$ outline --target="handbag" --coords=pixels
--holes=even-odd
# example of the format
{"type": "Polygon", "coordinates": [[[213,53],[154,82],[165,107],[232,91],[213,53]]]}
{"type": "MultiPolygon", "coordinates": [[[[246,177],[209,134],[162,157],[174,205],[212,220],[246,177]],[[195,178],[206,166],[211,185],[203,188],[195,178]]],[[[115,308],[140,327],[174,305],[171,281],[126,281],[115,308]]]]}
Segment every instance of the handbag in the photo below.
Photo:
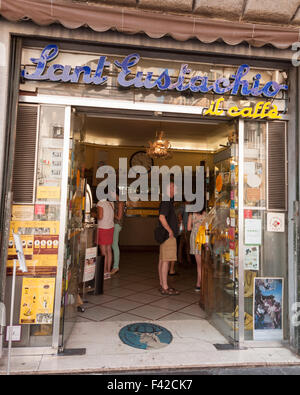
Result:
{"type": "Polygon", "coordinates": [[[201,249],[202,245],[206,244],[206,230],[205,226],[201,225],[200,224],[195,240],[195,248],[201,251],[201,249]]]}
{"type": "MultiPolygon", "coordinates": [[[[164,243],[169,237],[169,233],[163,226],[160,221],[159,219],[158,222],[157,226],[154,231],[154,237],[156,241],[160,244],[164,243]]],[[[166,220],[169,224],[169,213],[166,217],[166,220]]]]}
{"type": "Polygon", "coordinates": [[[167,230],[161,225],[160,220],[157,226],[154,231],[154,237],[156,241],[160,244],[164,243],[169,237],[169,234],[167,230]]]}

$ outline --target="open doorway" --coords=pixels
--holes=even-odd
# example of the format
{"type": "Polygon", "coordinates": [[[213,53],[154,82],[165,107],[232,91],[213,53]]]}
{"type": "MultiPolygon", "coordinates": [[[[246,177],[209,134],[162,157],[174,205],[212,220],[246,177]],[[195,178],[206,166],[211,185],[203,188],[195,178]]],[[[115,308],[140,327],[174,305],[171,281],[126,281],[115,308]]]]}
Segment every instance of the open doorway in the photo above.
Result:
{"type": "Polygon", "coordinates": [[[197,269],[197,261],[194,252],[195,237],[191,239],[192,230],[188,228],[188,214],[184,215],[184,201],[179,201],[174,203],[181,230],[177,239],[177,261],[170,266],[168,280],[170,286],[178,291],[178,295],[170,296],[163,295],[160,291],[158,268],[159,245],[155,239],[154,232],[158,222],[159,208],[160,201],[126,201],[124,214],[119,227],[120,232],[112,250],[112,275],[104,280],[103,293],[95,294],[94,277],[89,277],[86,268],[87,249],[91,252],[96,246],[96,226],[88,212],[82,215],[82,207],[77,208],[77,214],[72,218],[71,226],[79,228],[87,215],[89,224],[79,244],[79,239],[74,243],[72,248],[78,248],[78,256],[82,263],[77,276],[73,276],[81,285],[77,321],[84,324],[104,322],[117,323],[121,326],[129,322],[179,322],[190,321],[195,324],[201,322],[209,339],[210,333],[218,333],[210,323],[214,323],[221,333],[212,338],[219,343],[226,342],[225,338],[234,342],[236,334],[235,315],[236,303],[234,257],[230,256],[229,245],[232,235],[228,233],[228,217],[237,222],[236,208],[230,206],[230,200],[237,198],[237,169],[238,161],[236,149],[238,131],[235,123],[226,121],[212,120],[204,120],[181,116],[161,116],[151,117],[147,114],[133,113],[107,112],[86,108],[75,108],[73,112],[73,125],[72,166],[71,173],[77,187],[81,184],[80,179],[84,179],[85,191],[88,184],[92,198],[91,206],[97,204],[97,186],[101,180],[97,179],[97,170],[104,166],[109,166],[117,173],[120,166],[120,160],[125,160],[129,170],[134,164],[146,167],[156,166],[181,167],[191,166],[194,171],[198,165],[203,167],[205,176],[204,207],[207,217],[202,244],[209,239],[208,233],[218,235],[217,240],[223,240],[219,244],[210,238],[215,245],[217,254],[202,252],[201,267],[197,269]],[[146,153],[150,143],[162,130],[171,145],[168,158],[153,158],[146,153]],[[234,184],[230,178],[231,174],[236,176],[234,184]],[[224,210],[216,216],[216,208],[224,210]]]}

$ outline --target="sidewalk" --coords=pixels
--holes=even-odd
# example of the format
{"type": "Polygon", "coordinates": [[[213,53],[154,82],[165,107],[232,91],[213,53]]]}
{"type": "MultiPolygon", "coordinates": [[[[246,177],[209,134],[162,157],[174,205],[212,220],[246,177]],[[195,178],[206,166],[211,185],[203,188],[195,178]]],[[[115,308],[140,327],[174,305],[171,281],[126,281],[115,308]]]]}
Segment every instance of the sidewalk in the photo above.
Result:
{"type": "MultiPolygon", "coordinates": [[[[11,373],[20,374],[49,374],[58,373],[62,374],[81,373],[114,373],[138,371],[146,371],[164,369],[187,369],[203,368],[207,369],[231,367],[273,367],[278,366],[282,367],[300,365],[300,358],[284,347],[272,348],[249,348],[245,350],[234,350],[218,351],[213,344],[226,344],[226,339],[205,320],[191,321],[160,321],[160,325],[169,329],[173,335],[173,340],[171,344],[157,350],[146,350],[136,349],[123,344],[118,335],[119,330],[129,322],[78,322],[75,326],[72,335],[67,344],[67,349],[86,347],[86,355],[74,356],[42,355],[13,356],[11,362],[11,373]]],[[[7,359],[3,358],[0,362],[0,374],[6,374],[7,359]]]]}

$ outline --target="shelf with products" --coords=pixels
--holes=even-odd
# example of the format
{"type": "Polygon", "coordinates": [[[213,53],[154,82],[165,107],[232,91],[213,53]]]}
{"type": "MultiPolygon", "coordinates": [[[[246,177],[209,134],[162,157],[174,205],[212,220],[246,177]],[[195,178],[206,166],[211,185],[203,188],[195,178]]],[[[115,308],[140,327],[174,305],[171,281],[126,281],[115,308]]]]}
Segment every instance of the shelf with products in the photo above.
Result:
{"type": "Polygon", "coordinates": [[[224,305],[220,306],[220,311],[226,311],[227,307],[233,306],[237,297],[237,282],[235,274],[238,253],[237,249],[238,231],[238,169],[237,162],[232,158],[227,158],[217,163],[216,162],[214,171],[215,181],[214,208],[211,210],[212,214],[210,220],[210,242],[215,269],[214,273],[215,285],[218,289],[218,292],[224,300],[224,305]]]}
{"type": "Polygon", "coordinates": [[[159,215],[159,208],[160,202],[144,201],[127,201],[126,204],[126,209],[125,213],[126,217],[158,217],[159,215]]]}

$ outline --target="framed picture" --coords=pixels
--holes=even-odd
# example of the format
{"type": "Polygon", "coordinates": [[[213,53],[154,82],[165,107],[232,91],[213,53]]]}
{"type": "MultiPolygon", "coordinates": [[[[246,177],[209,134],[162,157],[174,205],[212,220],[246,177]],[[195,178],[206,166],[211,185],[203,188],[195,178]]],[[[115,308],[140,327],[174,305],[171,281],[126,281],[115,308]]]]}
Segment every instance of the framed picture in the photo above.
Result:
{"type": "Polygon", "coordinates": [[[283,340],[283,327],[282,323],[283,311],[283,298],[284,278],[260,278],[256,277],[254,283],[254,290],[253,313],[254,320],[253,321],[254,328],[253,329],[253,336],[254,340],[283,340]]]}

